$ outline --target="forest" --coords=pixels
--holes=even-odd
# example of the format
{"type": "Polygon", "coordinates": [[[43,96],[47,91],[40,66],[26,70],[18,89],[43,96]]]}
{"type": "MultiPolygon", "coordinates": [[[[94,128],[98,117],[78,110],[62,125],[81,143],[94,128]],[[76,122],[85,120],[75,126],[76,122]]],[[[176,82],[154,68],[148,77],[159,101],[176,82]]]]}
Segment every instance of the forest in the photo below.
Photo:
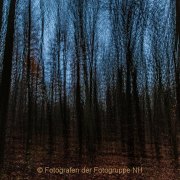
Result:
{"type": "Polygon", "coordinates": [[[180,2],[173,0],[57,0],[50,1],[46,0],[0,0],[0,7],[0,179],[110,179],[149,179],[176,180],[180,175],[179,166],[180,138],[180,2]],[[124,168],[143,167],[143,174],[133,173],[121,175],[116,173],[112,174],[68,174],[62,175],[58,174],[38,173],[37,167],[48,167],[85,167],[124,168]]]}

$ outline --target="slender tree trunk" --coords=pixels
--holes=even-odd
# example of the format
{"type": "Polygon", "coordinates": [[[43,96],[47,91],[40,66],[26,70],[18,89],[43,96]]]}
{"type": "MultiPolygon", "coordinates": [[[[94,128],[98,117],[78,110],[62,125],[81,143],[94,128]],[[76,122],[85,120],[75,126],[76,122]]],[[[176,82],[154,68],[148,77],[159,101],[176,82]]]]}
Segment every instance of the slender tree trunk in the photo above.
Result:
{"type": "Polygon", "coordinates": [[[180,4],[179,0],[177,0],[176,3],[176,48],[175,65],[175,74],[176,86],[176,90],[177,106],[177,118],[180,119],[180,61],[179,63],[180,57],[180,4]]]}
{"type": "Polygon", "coordinates": [[[67,65],[66,49],[67,43],[66,34],[64,34],[64,42],[63,59],[63,80],[64,78],[63,87],[64,88],[63,95],[63,117],[62,115],[63,123],[63,132],[64,146],[65,158],[69,157],[68,156],[68,152],[69,140],[68,123],[69,125],[67,114],[67,98],[66,85],[66,81],[67,65]]]}
{"type": "Polygon", "coordinates": [[[178,145],[177,147],[178,142],[177,135],[177,131],[179,130],[180,118],[180,61],[179,63],[180,59],[180,1],[178,0],[176,2],[176,36],[175,53],[176,55],[174,56],[175,60],[174,59],[175,67],[175,72],[176,90],[176,103],[177,101],[176,114],[177,114],[176,116],[177,118],[175,122],[174,128],[173,129],[172,123],[168,122],[170,127],[169,128],[169,132],[171,137],[173,148],[174,153],[174,157],[177,163],[178,161],[178,145]]]}
{"type": "Polygon", "coordinates": [[[0,87],[0,164],[3,165],[4,153],[5,144],[6,128],[8,113],[8,106],[10,93],[11,77],[12,66],[13,52],[14,33],[15,29],[14,30],[15,14],[16,4],[16,0],[11,0],[10,4],[9,15],[8,19],[7,32],[5,44],[5,49],[4,53],[3,62],[2,76],[0,87]]]}
{"type": "Polygon", "coordinates": [[[144,157],[145,155],[145,135],[144,122],[141,116],[141,111],[140,107],[139,98],[137,84],[137,72],[136,68],[133,68],[133,74],[132,72],[133,80],[133,91],[134,97],[135,107],[136,119],[138,132],[139,146],[141,149],[140,148],[141,156],[144,157]]]}
{"type": "Polygon", "coordinates": [[[176,3],[176,31],[179,36],[180,34],[180,1],[177,0],[176,3]]]}
{"type": "Polygon", "coordinates": [[[80,63],[78,58],[77,63],[77,73],[76,71],[77,75],[76,88],[76,113],[78,125],[78,132],[79,148],[79,156],[81,159],[82,153],[82,114],[81,99],[81,94],[80,79],[80,63]]]}
{"type": "Polygon", "coordinates": [[[48,140],[48,153],[51,157],[53,150],[53,126],[52,122],[53,124],[52,117],[53,109],[52,105],[53,107],[52,98],[50,103],[49,101],[47,104],[48,112],[47,111],[48,124],[48,131],[49,135],[48,140]]]}
{"type": "Polygon", "coordinates": [[[3,4],[4,4],[3,0],[2,1],[1,3],[0,1],[0,32],[1,30],[1,29],[3,21],[3,4]]]}
{"type": "Polygon", "coordinates": [[[96,124],[96,137],[98,145],[100,145],[102,140],[102,120],[100,114],[100,110],[98,100],[98,96],[97,81],[97,68],[96,59],[95,61],[94,75],[93,86],[93,98],[94,112],[95,115],[94,115],[95,120],[94,120],[96,124]]]}
{"type": "MultiPolygon", "coordinates": [[[[127,125],[128,129],[127,130],[128,146],[127,149],[128,147],[128,154],[129,158],[133,158],[134,156],[134,123],[132,107],[132,102],[131,85],[131,70],[132,66],[131,61],[132,60],[131,57],[131,53],[129,49],[129,45],[128,45],[126,57],[127,59],[126,66],[127,64],[127,72],[126,89],[126,94],[127,108],[126,106],[127,114],[127,125]]],[[[133,162],[133,159],[132,160],[133,162]]]]}
{"type": "Polygon", "coordinates": [[[77,31],[75,35],[76,51],[76,63],[75,68],[76,68],[75,72],[76,76],[75,91],[75,108],[77,124],[78,133],[77,137],[78,135],[79,151],[79,159],[81,159],[82,155],[82,139],[83,131],[82,127],[83,128],[82,122],[83,114],[82,116],[83,110],[82,112],[81,95],[81,89],[80,78],[81,80],[80,74],[81,76],[80,60],[79,43],[78,44],[79,38],[78,29],[75,30],[77,31]]]}
{"type": "Polygon", "coordinates": [[[117,105],[117,118],[120,132],[120,136],[122,151],[126,150],[125,149],[125,123],[126,125],[125,118],[125,107],[124,103],[125,101],[123,89],[124,84],[123,83],[123,72],[122,67],[120,68],[122,69],[118,68],[117,73],[117,98],[116,98],[117,103],[116,107],[117,105]]]}
{"type": "Polygon", "coordinates": [[[43,53],[44,37],[44,13],[43,4],[43,0],[40,0],[40,4],[41,18],[41,41],[40,50],[40,54],[42,69],[42,75],[41,79],[42,89],[42,100],[41,109],[40,126],[40,141],[42,142],[44,140],[43,136],[45,127],[43,122],[44,122],[46,118],[45,115],[45,101],[47,93],[46,92],[45,82],[44,65],[43,53]]]}
{"type": "Polygon", "coordinates": [[[27,88],[28,94],[28,116],[27,127],[27,131],[26,148],[26,152],[29,153],[30,146],[32,142],[32,128],[33,124],[32,109],[32,89],[31,78],[32,80],[31,75],[31,0],[29,0],[29,4],[28,15],[29,13],[28,19],[29,17],[28,22],[29,20],[28,29],[28,47],[27,64],[27,86],[28,90],[27,88]]]}

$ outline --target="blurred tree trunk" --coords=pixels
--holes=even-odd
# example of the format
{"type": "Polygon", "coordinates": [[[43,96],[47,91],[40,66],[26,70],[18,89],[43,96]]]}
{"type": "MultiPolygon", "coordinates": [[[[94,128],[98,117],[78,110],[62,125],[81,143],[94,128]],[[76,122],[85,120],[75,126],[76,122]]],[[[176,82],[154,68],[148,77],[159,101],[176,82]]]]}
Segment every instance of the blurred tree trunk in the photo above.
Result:
{"type": "Polygon", "coordinates": [[[3,2],[4,4],[3,0],[0,2],[0,32],[1,30],[1,29],[3,21],[3,2]]]}
{"type": "Polygon", "coordinates": [[[176,90],[177,106],[177,118],[180,119],[180,61],[179,63],[180,57],[180,1],[178,0],[176,2],[176,47],[175,64],[175,74],[176,86],[176,90]]]}
{"type": "MultiPolygon", "coordinates": [[[[132,62],[132,58],[130,48],[130,44],[128,43],[126,55],[126,65],[127,71],[126,88],[126,97],[127,105],[126,109],[127,113],[127,132],[128,144],[127,149],[128,147],[128,154],[129,158],[134,158],[134,122],[133,113],[132,102],[131,85],[131,76],[132,62]]],[[[132,159],[132,163],[133,163],[133,159],[132,159]]]]}
{"type": "MultiPolygon", "coordinates": [[[[78,128],[78,132],[79,148],[79,156],[81,159],[82,153],[82,132],[83,134],[82,129],[82,112],[81,97],[81,93],[80,78],[80,60],[79,55],[77,52],[78,56],[77,54],[76,69],[76,91],[75,89],[76,95],[75,94],[76,98],[76,113],[78,128]]],[[[77,49],[76,51],[78,51],[77,49]]]]}
{"type": "Polygon", "coordinates": [[[44,44],[44,36],[45,22],[44,5],[43,0],[40,0],[40,4],[41,20],[41,38],[40,51],[40,55],[42,70],[41,85],[42,83],[42,97],[41,110],[40,127],[40,141],[43,142],[45,141],[45,126],[47,118],[46,112],[47,96],[47,89],[45,81],[45,68],[43,52],[44,44]]]}
{"type": "Polygon", "coordinates": [[[7,28],[7,32],[5,42],[5,47],[3,61],[3,66],[1,78],[0,89],[0,164],[3,164],[4,152],[5,145],[6,127],[7,120],[8,114],[8,106],[10,93],[11,79],[12,63],[13,55],[13,51],[14,33],[15,29],[14,28],[15,18],[16,0],[11,0],[10,5],[8,20],[7,28]]]}
{"type": "Polygon", "coordinates": [[[66,84],[67,79],[66,76],[67,72],[67,59],[66,55],[67,47],[67,33],[64,32],[64,36],[63,39],[64,43],[63,56],[63,103],[62,112],[63,128],[63,132],[64,146],[65,158],[69,157],[68,156],[69,137],[68,126],[69,128],[68,124],[69,125],[67,110],[67,96],[66,87],[67,89],[66,84]]]}
{"type": "Polygon", "coordinates": [[[180,34],[180,1],[178,0],[176,2],[176,31],[179,36],[180,34]]]}
{"type": "Polygon", "coordinates": [[[122,149],[123,152],[125,149],[125,137],[126,129],[125,131],[126,123],[125,119],[126,115],[125,112],[126,108],[124,103],[126,100],[124,94],[123,87],[124,89],[124,82],[123,77],[124,79],[123,71],[123,67],[119,67],[121,68],[118,68],[117,73],[117,99],[116,97],[117,101],[117,120],[119,121],[118,123],[119,125],[120,137],[122,149]]]}
{"type": "MultiPolygon", "coordinates": [[[[173,146],[173,150],[175,161],[176,159],[176,164],[178,164],[178,145],[177,131],[179,130],[180,118],[180,61],[179,63],[180,59],[180,1],[178,0],[176,2],[176,33],[175,56],[175,61],[174,59],[175,67],[175,72],[176,90],[176,97],[177,105],[176,110],[177,118],[174,123],[174,125],[172,125],[173,123],[168,121],[169,132],[171,137],[171,141],[173,146]]],[[[170,120],[173,121],[173,119],[170,120]]]]}
{"type": "Polygon", "coordinates": [[[31,73],[31,23],[31,0],[29,0],[28,15],[28,42],[27,63],[27,72],[26,70],[27,76],[27,87],[28,95],[27,93],[28,103],[28,109],[27,126],[27,131],[26,148],[26,153],[30,154],[29,153],[30,146],[32,142],[32,129],[33,124],[32,109],[33,108],[32,105],[33,101],[32,96],[32,89],[31,78],[32,80],[31,73]]]}
{"type": "Polygon", "coordinates": [[[133,61],[133,56],[131,47],[132,35],[132,27],[131,25],[133,20],[132,9],[132,4],[131,7],[128,1],[125,1],[123,5],[124,10],[124,14],[125,22],[124,30],[126,41],[126,48],[125,46],[126,52],[125,56],[126,60],[126,101],[126,105],[127,130],[127,148],[129,160],[129,164],[130,166],[133,165],[134,161],[135,146],[134,141],[134,124],[135,126],[134,118],[133,106],[132,84],[132,72],[134,64],[133,61]]]}
{"type": "Polygon", "coordinates": [[[132,82],[133,86],[133,92],[134,100],[135,110],[137,126],[138,132],[139,145],[140,149],[139,149],[141,153],[141,157],[144,157],[145,155],[145,133],[144,120],[142,118],[141,113],[142,115],[141,111],[139,99],[137,83],[137,71],[135,67],[134,66],[132,73],[133,78],[132,82]]]}
{"type": "Polygon", "coordinates": [[[100,110],[98,100],[98,96],[97,81],[97,73],[96,75],[97,71],[96,73],[97,69],[97,66],[96,68],[97,64],[95,63],[97,63],[95,59],[94,77],[93,84],[93,97],[92,101],[93,99],[94,111],[94,116],[96,117],[94,117],[96,125],[96,131],[95,129],[96,133],[97,143],[100,145],[102,138],[102,120],[100,114],[100,110]]]}
{"type": "Polygon", "coordinates": [[[75,40],[76,54],[75,71],[76,77],[75,94],[75,109],[77,122],[78,134],[79,152],[79,157],[81,160],[82,154],[82,150],[83,128],[83,120],[82,122],[83,114],[83,109],[81,101],[81,69],[80,64],[81,66],[81,60],[79,48],[80,48],[79,39],[79,30],[77,26],[75,24],[75,40]]]}

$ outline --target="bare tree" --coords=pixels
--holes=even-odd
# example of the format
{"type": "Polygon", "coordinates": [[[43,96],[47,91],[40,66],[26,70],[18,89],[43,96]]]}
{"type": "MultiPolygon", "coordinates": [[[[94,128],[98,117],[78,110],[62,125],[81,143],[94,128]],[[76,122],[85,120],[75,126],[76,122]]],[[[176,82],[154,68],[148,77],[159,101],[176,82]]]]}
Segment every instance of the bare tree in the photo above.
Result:
{"type": "Polygon", "coordinates": [[[16,0],[12,0],[10,3],[10,7],[9,12],[7,29],[7,33],[6,37],[4,54],[3,61],[3,68],[1,77],[0,92],[0,130],[1,128],[0,137],[0,159],[2,165],[3,163],[4,151],[5,145],[6,125],[7,120],[8,116],[8,108],[10,94],[11,80],[12,63],[13,55],[13,50],[14,34],[15,28],[14,30],[15,14],[16,4],[16,0]]]}

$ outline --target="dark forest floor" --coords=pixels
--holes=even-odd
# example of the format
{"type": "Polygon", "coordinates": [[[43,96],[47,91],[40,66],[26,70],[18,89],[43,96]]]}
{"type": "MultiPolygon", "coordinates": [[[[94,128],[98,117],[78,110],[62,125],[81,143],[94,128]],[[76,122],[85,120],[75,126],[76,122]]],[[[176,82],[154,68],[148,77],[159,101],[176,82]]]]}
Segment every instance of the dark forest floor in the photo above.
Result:
{"type": "Polygon", "coordinates": [[[111,174],[103,173],[94,173],[94,167],[105,168],[123,168],[127,171],[129,159],[126,153],[120,152],[118,145],[114,142],[110,142],[102,143],[101,148],[99,148],[97,152],[94,152],[94,160],[90,162],[88,153],[84,153],[83,157],[82,155],[81,164],[79,159],[77,141],[71,140],[69,148],[69,153],[66,158],[63,152],[63,140],[59,140],[59,143],[56,143],[54,148],[52,154],[47,155],[48,146],[32,145],[31,151],[31,155],[27,156],[25,155],[24,146],[22,140],[16,136],[9,138],[9,142],[7,142],[5,162],[5,167],[1,173],[1,179],[8,180],[42,180],[40,179],[49,180],[73,179],[75,180],[82,179],[86,180],[91,179],[102,180],[108,179],[113,180],[117,179],[128,180],[135,179],[139,180],[143,179],[158,180],[178,180],[180,176],[180,169],[175,164],[175,162],[172,157],[172,148],[168,145],[164,145],[160,147],[161,151],[160,161],[156,159],[154,150],[153,146],[146,145],[146,150],[147,158],[137,158],[137,157],[133,160],[134,164],[133,167],[142,167],[142,171],[136,172],[133,173],[132,168],[130,169],[130,173],[119,174],[115,173],[111,174]],[[45,168],[45,167],[54,168],[70,168],[70,167],[79,169],[80,173],[75,173],[55,174],[47,172],[48,173],[43,172],[39,173],[37,171],[37,167],[42,167],[44,172],[45,168]],[[85,167],[88,168],[92,168],[91,173],[87,173],[85,174],[80,171],[85,167]]]}

